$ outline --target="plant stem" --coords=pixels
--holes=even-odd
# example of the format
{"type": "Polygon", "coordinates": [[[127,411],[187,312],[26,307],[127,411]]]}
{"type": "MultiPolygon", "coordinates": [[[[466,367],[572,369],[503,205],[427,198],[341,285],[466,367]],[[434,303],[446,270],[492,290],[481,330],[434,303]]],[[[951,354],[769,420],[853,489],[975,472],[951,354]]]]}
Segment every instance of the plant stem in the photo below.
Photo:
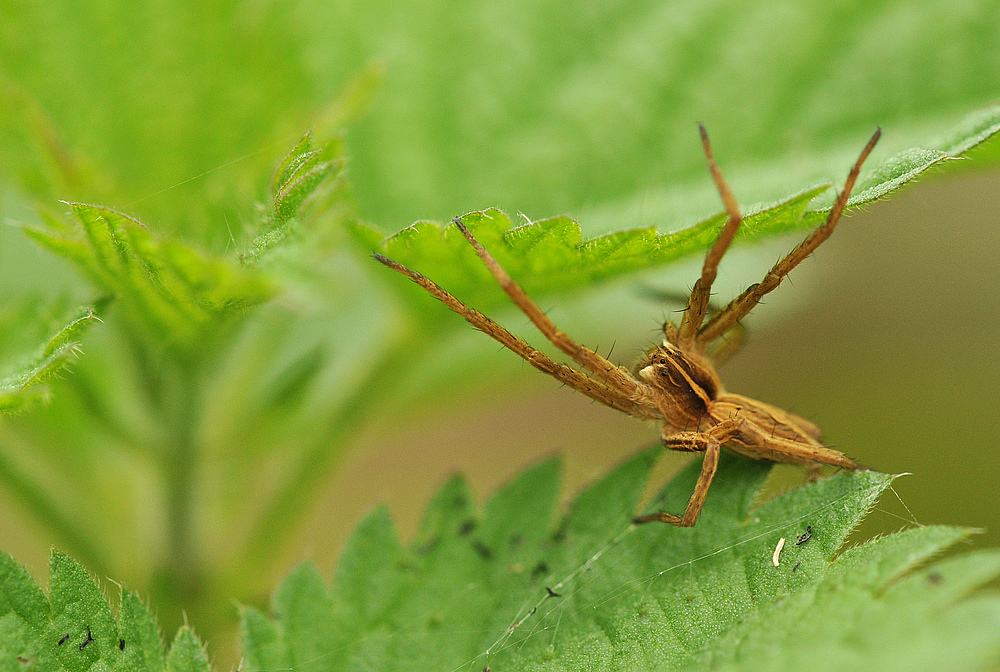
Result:
{"type": "Polygon", "coordinates": [[[193,370],[182,365],[179,369],[176,393],[168,400],[172,404],[169,429],[171,441],[166,471],[168,494],[167,508],[168,546],[167,572],[172,584],[177,589],[177,601],[182,603],[192,600],[199,588],[201,573],[196,550],[193,521],[195,478],[198,453],[195,443],[195,430],[199,397],[198,392],[197,377],[193,370]]]}
{"type": "Polygon", "coordinates": [[[429,343],[428,339],[414,338],[412,332],[406,331],[397,337],[393,345],[384,349],[385,356],[372,368],[364,381],[354,390],[354,394],[340,405],[327,424],[328,430],[318,437],[313,448],[304,458],[294,476],[286,482],[259,520],[245,545],[242,555],[235,564],[235,575],[244,576],[251,574],[266,576],[270,568],[281,557],[276,551],[303,523],[301,511],[314,501],[317,489],[324,482],[336,458],[344,454],[344,446],[352,432],[364,424],[367,414],[384,403],[386,380],[395,380],[399,365],[398,349],[405,343],[410,361],[420,358],[414,351],[420,344],[429,343]]]}

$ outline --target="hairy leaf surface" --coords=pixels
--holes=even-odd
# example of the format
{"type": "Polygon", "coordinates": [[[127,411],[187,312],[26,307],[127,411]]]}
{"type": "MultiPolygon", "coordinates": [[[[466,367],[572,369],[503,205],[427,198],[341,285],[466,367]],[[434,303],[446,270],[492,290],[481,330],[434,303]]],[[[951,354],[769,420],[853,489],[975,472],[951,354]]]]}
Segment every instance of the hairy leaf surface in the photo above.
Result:
{"type": "MultiPolygon", "coordinates": [[[[723,212],[686,229],[662,234],[654,227],[624,230],[584,240],[579,223],[568,217],[558,217],[515,225],[505,213],[492,209],[463,215],[462,220],[493,255],[531,295],[591,286],[599,282],[661,265],[707,249],[726,220],[723,212]]],[[[421,221],[384,239],[374,228],[359,224],[352,229],[358,241],[427,276],[471,306],[482,309],[506,300],[459,231],[450,225],[421,221]]],[[[934,166],[961,155],[1000,131],[1000,107],[962,126],[947,143],[951,152],[913,148],[887,159],[877,166],[866,165],[847,207],[857,207],[889,194],[934,166]]],[[[737,240],[752,240],[819,226],[824,220],[835,196],[828,187],[812,187],[772,205],[753,207],[746,215],[737,240]]],[[[706,170],[705,180],[711,182],[706,170]]]]}
{"type": "Polygon", "coordinates": [[[137,220],[107,208],[77,203],[70,204],[77,223],[68,226],[56,217],[47,217],[48,228],[23,227],[26,233],[45,247],[73,261],[99,288],[120,300],[126,307],[138,333],[150,332],[167,347],[184,352],[202,344],[205,337],[215,332],[228,318],[270,298],[274,290],[267,278],[228,262],[199,252],[176,239],[157,236],[137,220]]]}
{"type": "Polygon", "coordinates": [[[117,615],[113,613],[104,594],[83,567],[59,551],[52,551],[50,564],[49,595],[45,595],[32,578],[6,554],[0,553],[0,667],[5,672],[46,672],[53,671],[78,672],[209,672],[210,668],[203,646],[188,627],[181,627],[167,653],[160,637],[155,620],[146,606],[135,593],[122,589],[117,600],[117,615]]]}
{"type": "MultiPolygon", "coordinates": [[[[628,523],[657,450],[638,454],[579,496],[566,518],[556,520],[559,463],[550,460],[527,471],[478,510],[461,479],[450,480],[429,506],[417,538],[408,547],[401,544],[384,509],[375,510],[358,528],[343,555],[331,587],[310,563],[299,567],[276,592],[270,617],[247,607],[243,616],[246,669],[253,672],[371,669],[513,670],[542,669],[800,669],[804,660],[812,670],[926,669],[977,670],[1000,653],[1000,598],[968,593],[1000,573],[1000,553],[975,553],[928,565],[930,557],[969,535],[969,530],[937,526],[911,529],[843,551],[844,540],[893,478],[872,472],[844,473],[798,488],[756,508],[755,501],[769,466],[725,455],[699,523],[692,529],[628,523]],[[773,552],[782,537],[786,541],[776,566],[773,552]]],[[[680,511],[690,493],[701,463],[695,461],[667,486],[655,506],[680,511]]]]}
{"type": "MultiPolygon", "coordinates": [[[[75,315],[42,345],[31,358],[17,366],[14,371],[0,377],[0,413],[21,411],[35,401],[48,399],[50,394],[47,381],[67,368],[79,353],[79,340],[94,322],[98,320],[95,306],[83,306],[76,311],[75,315]]],[[[7,327],[14,328],[14,324],[7,327]]]]}

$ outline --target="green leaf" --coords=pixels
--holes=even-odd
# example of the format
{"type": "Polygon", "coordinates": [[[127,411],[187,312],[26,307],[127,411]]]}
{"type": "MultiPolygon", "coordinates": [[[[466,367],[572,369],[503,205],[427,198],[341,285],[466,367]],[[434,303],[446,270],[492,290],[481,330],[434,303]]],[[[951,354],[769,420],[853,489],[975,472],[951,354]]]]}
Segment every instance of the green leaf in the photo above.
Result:
{"type": "Polygon", "coordinates": [[[276,219],[283,221],[294,217],[305,198],[310,195],[324,178],[342,167],[342,162],[326,161],[321,160],[329,151],[331,146],[329,142],[314,150],[310,149],[311,141],[311,133],[307,133],[299,143],[279,166],[272,184],[273,202],[276,219]]]}
{"type": "Polygon", "coordinates": [[[180,628],[171,646],[167,659],[167,672],[210,672],[210,668],[207,655],[203,646],[190,628],[185,626],[180,628]]]}
{"type": "Polygon", "coordinates": [[[904,0],[837,4],[758,2],[630,4],[494,2],[460,5],[434,0],[420,6],[389,0],[363,7],[309,1],[248,9],[239,5],[113,0],[100,13],[78,0],[58,0],[59,12],[26,5],[7,13],[0,68],[26,96],[2,96],[0,166],[5,178],[67,198],[59,182],[70,182],[83,153],[102,169],[109,200],[94,187],[73,198],[121,206],[142,198],[142,219],[223,243],[228,237],[221,211],[231,213],[259,194],[257,177],[274,155],[256,152],[262,146],[282,148],[296,140],[288,134],[327,105],[342,83],[375,64],[386,72],[379,95],[365,120],[352,124],[350,140],[363,216],[393,229],[422,217],[443,218],[496,204],[540,218],[567,211],[595,224],[586,209],[601,210],[600,231],[653,221],[670,228],[702,219],[714,203],[710,190],[697,188],[703,175],[693,124],[700,119],[726,146],[730,170],[750,178],[749,192],[771,202],[805,184],[839,178],[843,152],[877,124],[894,131],[892,153],[940,131],[967,112],[996,99],[998,16],[987,3],[968,0],[930,1],[915,9],[904,0]],[[136,76],[134,63],[156,63],[155,76],[136,76]],[[170,186],[169,197],[147,198],[170,186]]]}
{"type": "Polygon", "coordinates": [[[326,160],[333,152],[333,143],[328,141],[316,149],[311,149],[312,134],[307,132],[279,165],[271,181],[272,203],[272,212],[265,222],[265,230],[254,239],[248,251],[241,255],[241,259],[248,264],[256,262],[269,251],[281,243],[294,230],[295,219],[307,198],[313,195],[324,182],[336,176],[343,168],[345,161],[341,158],[326,160]]]}
{"type": "Polygon", "coordinates": [[[5,553],[0,553],[0,649],[3,653],[0,669],[12,672],[46,672],[58,670],[73,672],[101,671],[138,672],[209,672],[209,667],[202,645],[187,626],[181,629],[166,657],[154,618],[140,599],[132,592],[121,589],[116,618],[99,587],[81,566],[60,551],[52,551],[50,564],[49,597],[45,595],[32,578],[5,553]]]}
{"type": "MultiPolygon", "coordinates": [[[[906,530],[841,552],[844,541],[893,478],[872,472],[841,473],[799,488],[754,508],[769,465],[724,454],[700,521],[690,529],[654,524],[636,527],[629,522],[658,449],[639,453],[579,496],[565,520],[552,522],[558,490],[557,463],[551,460],[525,472],[477,511],[460,479],[450,480],[429,506],[417,540],[403,549],[384,510],[378,509],[358,527],[345,550],[330,590],[310,563],[299,567],[276,592],[271,618],[249,609],[242,614],[246,670],[259,672],[287,667],[303,670],[521,669],[773,669],[976,670],[1000,652],[1000,597],[969,593],[1000,574],[1000,552],[974,553],[931,564],[930,557],[969,535],[970,530],[933,526],[906,530]],[[779,539],[786,540],[776,565],[773,558],[779,539]]],[[[698,459],[666,486],[653,508],[681,509],[701,469],[698,459]]]]}
{"type": "Polygon", "coordinates": [[[123,663],[128,669],[144,669],[153,672],[164,672],[166,664],[164,648],[156,622],[146,605],[132,591],[124,591],[121,598],[119,614],[119,622],[125,644],[123,663]]]}
{"type": "MultiPolygon", "coordinates": [[[[462,220],[505,268],[531,295],[593,286],[602,281],[658,266],[707,249],[726,220],[722,212],[689,228],[661,235],[654,227],[621,231],[583,241],[580,225],[566,216],[514,225],[505,213],[495,209],[463,215],[462,220]]],[[[357,223],[350,228],[358,242],[424,274],[474,308],[487,309],[506,300],[463,236],[453,226],[422,221],[384,239],[373,228],[357,223]]],[[[772,205],[753,207],[746,216],[737,240],[752,240],[820,226],[836,196],[825,187],[813,187],[772,205]],[[815,210],[808,207],[816,198],[824,199],[815,210]]],[[[943,151],[914,148],[891,157],[878,166],[866,167],[848,204],[855,207],[887,195],[939,163],[953,157],[943,151]]],[[[1000,131],[1000,107],[980,117],[976,123],[966,124],[948,143],[962,153],[1000,131]]]]}
{"type": "MultiPolygon", "coordinates": [[[[717,215],[691,228],[672,234],[658,234],[654,228],[627,230],[584,241],[579,224],[566,216],[514,226],[505,213],[493,209],[464,215],[463,221],[483,244],[531,295],[578,288],[668,263],[705,249],[715,237],[726,219],[723,215],[717,215]]],[[[483,309],[504,302],[505,298],[466,240],[454,226],[420,221],[382,241],[372,230],[356,224],[352,229],[360,242],[374,245],[387,256],[421,272],[472,306],[483,309]]],[[[810,200],[826,189],[820,186],[774,206],[747,216],[743,237],[787,231],[796,227],[810,200]]]]}
{"type": "MultiPolygon", "coordinates": [[[[678,230],[718,210],[718,199],[705,173],[693,122],[701,119],[713,133],[720,161],[742,202],[774,202],[806,186],[839,180],[864,137],[879,123],[887,129],[880,159],[915,146],[951,152],[947,131],[962,115],[996,98],[998,14],[987,4],[964,0],[920,4],[894,0],[872,4],[786,2],[627,4],[497,2],[405,4],[177,2],[55,0],[51,3],[15,3],[5,14],[0,69],[13,86],[0,85],[0,194],[5,215],[21,216],[35,196],[106,204],[210,252],[242,248],[259,232],[253,202],[274,202],[266,187],[276,162],[316,117],[336,134],[346,128],[360,209],[368,219],[390,231],[421,217],[442,218],[493,205],[539,218],[568,211],[584,223],[585,235],[654,223],[663,232],[678,230]],[[360,124],[328,103],[346,80],[373,63],[385,72],[381,92],[360,124]]],[[[146,321],[130,302],[120,300],[101,333],[101,359],[89,357],[70,390],[42,412],[2,423],[3,459],[46,487],[37,489],[66,522],[35,516],[63,542],[84,538],[93,552],[73,551],[102,573],[149,581],[174,567],[202,568],[167,558],[171,548],[189,548],[204,564],[204,595],[219,595],[222,577],[240,577],[232,591],[248,601],[269,587],[255,581],[299,550],[301,523],[344,452],[387,416],[400,428],[437,403],[427,392],[426,371],[446,368],[470,382],[468,358],[397,318],[381,267],[346,253],[314,249],[311,235],[300,248],[312,265],[268,270],[307,279],[312,295],[290,293],[231,340],[232,349],[179,384],[159,355],[167,330],[146,321]],[[165,536],[175,529],[196,531],[191,545],[172,545],[165,536]],[[192,520],[175,521],[177,502],[190,503],[192,520]],[[181,459],[169,459],[174,444],[191,446],[181,459]],[[414,389],[423,406],[397,402],[414,389]],[[321,367],[309,364],[312,351],[326,353],[321,367]],[[170,481],[193,484],[188,491],[172,492],[170,481]],[[231,557],[248,558],[238,572],[231,557]],[[272,381],[289,384],[273,395],[272,381]]],[[[83,267],[93,253],[87,239],[61,233],[50,241],[83,267]]],[[[176,594],[183,607],[158,606],[159,613],[207,624],[205,604],[176,594]]],[[[48,289],[58,281],[2,240],[0,245],[48,289]]],[[[292,219],[261,242],[271,249],[295,230],[292,219]]],[[[332,225],[323,234],[339,235],[339,222],[327,209],[311,209],[332,225]]],[[[492,284],[476,281],[487,302],[503,300],[492,284]]],[[[1000,156],[978,152],[980,166],[1000,156]]],[[[370,99],[370,87],[362,84],[357,100],[370,99]]]]}
{"type": "Polygon", "coordinates": [[[32,402],[49,399],[50,391],[46,384],[49,380],[63,371],[76,359],[80,351],[79,340],[94,322],[98,320],[95,305],[80,307],[66,324],[59,329],[44,345],[39,348],[33,357],[17,366],[15,372],[0,378],[0,412],[14,412],[26,409],[32,402]]]}
{"type": "Polygon", "coordinates": [[[994,58],[1000,20],[987,6],[973,0],[921,3],[919,12],[902,0],[834,5],[769,1],[750,4],[737,2],[593,5],[574,1],[545,7],[523,2],[462,6],[434,1],[415,14],[396,2],[380,3],[364,40],[355,37],[349,13],[317,10],[313,34],[338,46],[325,53],[325,73],[343,72],[343,58],[363,63],[372,53],[390,62],[384,95],[351,143],[363,217],[390,227],[422,217],[445,218],[494,204],[541,218],[568,211],[599,232],[652,221],[669,230],[703,218],[714,203],[710,190],[699,188],[703,173],[694,126],[702,120],[716,139],[722,167],[735,179],[736,192],[775,201],[808,183],[841,179],[841,163],[878,124],[887,130],[887,153],[895,153],[943,131],[966,113],[995,101],[1000,68],[994,58]]]}
{"type": "Polygon", "coordinates": [[[78,224],[70,228],[49,216],[47,228],[22,227],[27,234],[48,249],[73,261],[101,289],[116,297],[125,307],[138,333],[152,332],[157,341],[181,352],[197,348],[229,318],[270,298],[274,291],[272,283],[262,275],[199,252],[174,239],[157,236],[135,219],[106,208],[76,203],[70,204],[78,224]]]}

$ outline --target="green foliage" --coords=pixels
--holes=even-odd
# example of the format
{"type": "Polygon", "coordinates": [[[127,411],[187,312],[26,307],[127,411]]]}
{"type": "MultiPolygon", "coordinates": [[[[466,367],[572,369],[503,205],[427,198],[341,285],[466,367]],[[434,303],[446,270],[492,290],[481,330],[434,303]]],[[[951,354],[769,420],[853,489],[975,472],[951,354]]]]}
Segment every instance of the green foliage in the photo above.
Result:
{"type": "MultiPolygon", "coordinates": [[[[276,4],[106,2],[98,8],[78,0],[60,0],[57,12],[23,1],[7,14],[0,59],[8,86],[0,94],[0,168],[7,179],[33,185],[32,193],[119,207],[143,198],[140,219],[221,247],[227,239],[226,218],[237,235],[274,155],[317,119],[330,119],[324,133],[352,121],[352,178],[358,189],[361,215],[391,231],[420,218],[448,219],[459,213],[495,205],[541,218],[568,211],[601,232],[653,221],[671,230],[704,217],[717,206],[711,188],[699,188],[704,176],[694,125],[700,119],[711,130],[740,195],[772,202],[806,184],[838,179],[849,152],[878,123],[890,131],[884,142],[890,153],[925,142],[968,111],[996,100],[998,15],[988,5],[972,0],[829,5],[785,1],[603,5],[567,2],[554,6],[495,2],[461,5],[435,0],[414,11],[408,2],[381,0],[358,7],[302,0],[276,4]],[[344,84],[374,63],[384,72],[375,104],[342,106],[335,101],[344,84]],[[168,197],[147,197],[175,184],[168,197]],[[215,170],[239,157],[235,170],[215,170]]],[[[361,86],[357,100],[372,100],[370,87],[361,86]]]]}
{"type": "MultiPolygon", "coordinates": [[[[94,322],[98,320],[95,306],[83,306],[29,359],[18,366],[14,372],[0,378],[0,413],[9,413],[23,410],[35,401],[49,400],[51,393],[47,382],[69,366],[76,358],[81,350],[79,340],[94,322]]],[[[10,320],[0,331],[7,332],[24,327],[23,316],[17,316],[18,319],[10,320]]]]}
{"type": "MultiPolygon", "coordinates": [[[[968,591],[1000,575],[1000,553],[974,553],[931,564],[929,558],[969,535],[969,530],[934,526],[911,529],[840,552],[845,539],[893,478],[870,472],[843,473],[800,488],[754,508],[768,466],[725,456],[698,525],[688,530],[664,525],[633,526],[628,523],[657,450],[637,455],[579,496],[567,517],[555,522],[559,465],[552,460],[528,470],[477,511],[460,479],[449,482],[429,506],[418,538],[407,548],[400,543],[385,510],[375,510],[357,529],[342,556],[332,588],[308,562],[287,578],[274,596],[272,619],[250,608],[244,609],[245,670],[256,672],[279,670],[411,669],[745,669],[886,670],[977,670],[1000,654],[1000,600],[995,596],[968,597],[968,591]],[[777,567],[772,563],[775,545],[786,539],[777,567]]],[[[682,509],[701,467],[696,460],[667,486],[655,506],[682,509]]]]}
{"type": "MultiPolygon", "coordinates": [[[[533,294],[570,290],[668,263],[705,249],[725,222],[725,215],[721,213],[693,227],[671,234],[659,234],[655,228],[627,230],[584,241],[579,224],[566,216],[514,226],[505,213],[494,209],[465,215],[461,218],[505,268],[517,278],[523,278],[526,290],[533,294]]],[[[419,222],[383,240],[373,229],[359,225],[352,229],[361,243],[377,248],[389,257],[421,272],[478,308],[487,308],[504,300],[488,272],[457,228],[430,222],[419,222]]],[[[747,217],[743,238],[786,232],[799,226],[809,202],[826,188],[813,189],[747,217]]]]}
{"type": "MultiPolygon", "coordinates": [[[[626,230],[584,240],[579,223],[567,217],[557,217],[514,226],[505,213],[495,209],[463,215],[463,221],[508,272],[522,283],[528,294],[536,295],[593,286],[598,282],[655,267],[698,253],[708,247],[724,223],[725,215],[721,213],[683,230],[662,234],[654,227],[626,230]]],[[[387,256],[423,273],[470,305],[482,310],[507,301],[458,229],[423,220],[383,240],[377,230],[361,224],[351,228],[356,238],[365,246],[375,247],[387,256]]],[[[1000,128],[1000,108],[992,108],[970,118],[942,149],[912,148],[884,160],[880,165],[866,166],[847,207],[857,207],[884,196],[946,160],[956,158],[993,136],[1000,128]]],[[[737,240],[751,240],[820,226],[833,202],[823,194],[829,187],[814,187],[770,205],[756,207],[747,214],[737,240]],[[811,209],[814,199],[820,202],[811,209]]]]}
{"type": "Polygon", "coordinates": [[[343,159],[323,160],[333,149],[332,143],[327,142],[317,149],[311,149],[311,133],[306,133],[279,165],[272,180],[271,187],[273,209],[265,223],[265,230],[256,237],[247,252],[240,257],[246,263],[254,263],[270,250],[282,243],[293,229],[295,217],[307,198],[313,195],[320,185],[340,172],[344,165],[343,159]]]}
{"type": "Polygon", "coordinates": [[[0,553],[0,648],[3,653],[0,669],[6,672],[45,672],[49,671],[84,672],[88,670],[117,670],[132,672],[209,672],[210,668],[203,646],[187,626],[179,630],[166,656],[156,623],[148,608],[136,594],[123,588],[118,599],[118,616],[114,616],[105,597],[94,581],[81,566],[59,551],[52,551],[50,565],[49,598],[45,595],[31,577],[6,554],[0,553]]]}
{"type": "MultiPolygon", "coordinates": [[[[207,574],[198,561],[198,502],[194,497],[207,451],[197,434],[207,408],[206,387],[249,318],[279,291],[280,282],[260,269],[196,248],[175,236],[156,233],[134,218],[98,205],[70,204],[74,218],[70,223],[42,208],[42,225],[20,225],[28,236],[74,265],[95,290],[113,301],[108,325],[123,339],[105,339],[95,358],[104,371],[85,370],[73,382],[72,402],[85,410],[84,424],[45,423],[51,442],[34,451],[10,450],[0,462],[0,475],[41,520],[60,532],[66,544],[93,566],[118,575],[117,565],[128,556],[117,558],[106,543],[93,544],[79,520],[82,510],[93,523],[117,520],[122,546],[156,526],[154,520],[136,521],[131,490],[118,488],[110,492],[64,491],[59,481],[96,470],[114,471],[119,477],[141,478],[141,471],[121,461],[121,452],[88,450],[79,439],[82,428],[143,459],[153,459],[166,490],[164,510],[168,520],[155,571],[163,575],[158,596],[168,615],[190,601],[207,574]],[[125,395],[100,380],[109,373],[132,391],[125,395]]],[[[261,217],[258,228],[264,230],[243,262],[255,261],[296,226],[306,198],[322,190],[342,163],[332,142],[310,152],[308,133],[276,174],[273,212],[261,217]]],[[[72,323],[19,372],[5,380],[4,406],[12,409],[47,391],[39,383],[63,366],[79,348],[75,337],[93,316],[93,312],[72,323]]],[[[313,347],[311,355],[291,361],[269,379],[261,422],[273,422],[296,396],[289,386],[308,386],[318,373],[324,356],[313,347]]],[[[335,212],[342,193],[333,191],[324,202],[335,212]]]]}
{"type": "Polygon", "coordinates": [[[385,0],[367,5],[364,37],[354,34],[348,11],[315,12],[312,30],[335,47],[320,60],[321,72],[333,78],[372,55],[388,63],[384,97],[351,140],[363,216],[393,229],[420,218],[447,220],[460,213],[493,205],[539,218],[570,212],[594,233],[653,223],[668,231],[697,221],[716,209],[714,193],[705,180],[694,122],[704,122],[716,141],[720,160],[741,198],[773,202],[806,185],[842,178],[841,171],[877,123],[892,131],[883,141],[889,154],[927,142],[929,127],[950,115],[953,119],[996,100],[1000,66],[991,56],[1000,46],[1000,17],[980,2],[882,0],[872,3],[817,4],[771,0],[765,2],[557,4],[487,2],[456,6],[445,0],[434,0],[412,14],[401,3],[385,0]]]}
{"type": "Polygon", "coordinates": [[[70,227],[54,216],[47,217],[48,229],[24,227],[25,232],[42,245],[74,262],[91,280],[98,289],[117,298],[124,304],[137,332],[151,331],[155,339],[170,348],[185,352],[204,345],[204,340],[225,323],[227,318],[270,298],[274,291],[267,280],[222,260],[208,257],[176,240],[158,237],[135,219],[106,208],[81,204],[70,204],[78,225],[70,227]]]}
{"type": "MultiPolygon", "coordinates": [[[[73,204],[74,224],[46,214],[44,227],[23,225],[25,232],[45,247],[73,262],[98,292],[115,297],[115,327],[125,334],[126,350],[96,358],[98,369],[72,378],[75,403],[85,409],[90,433],[111,436],[124,450],[161,464],[167,525],[154,566],[159,579],[154,597],[168,616],[197,606],[206,619],[224,619],[223,582],[211,577],[232,574],[247,582],[236,594],[250,600],[295,526],[351,433],[384,408],[414,373],[426,332],[441,338],[441,325],[461,326],[458,320],[436,324],[444,311],[413,302],[405,328],[360,346],[345,329],[320,341],[308,341],[274,362],[269,337],[261,336],[259,357],[247,359],[231,350],[237,338],[272,321],[292,335],[300,314],[274,308],[266,320],[255,323],[252,312],[287,285],[288,296],[315,294],[317,250],[329,249],[347,262],[336,271],[354,278],[383,269],[349,270],[374,246],[428,274],[481,309],[503,299],[465,243],[449,228],[423,222],[383,242],[375,230],[355,222],[339,228],[300,224],[305,202],[323,194],[336,223],[345,223],[345,191],[329,188],[342,163],[329,143],[312,150],[308,133],[279,165],[272,183],[271,208],[258,222],[259,235],[243,256],[244,265],[197,249],[169,235],[155,234],[135,219],[103,207],[73,204]],[[214,533],[206,518],[221,527],[240,519],[245,531],[216,565],[202,565],[198,551],[214,533]],[[266,478],[260,459],[273,454],[278,445],[292,461],[282,481],[260,492],[247,484],[266,478]],[[118,410],[121,403],[96,378],[115,367],[129,371],[133,411],[118,410]],[[217,389],[240,397],[227,431],[205,425],[205,417],[219,423],[217,389]],[[319,412],[310,407],[308,390],[326,378],[328,403],[319,412]],[[284,435],[304,417],[324,429],[313,433],[297,431],[294,443],[284,435]],[[215,491],[202,485],[212,474],[219,494],[208,510],[195,493],[215,491]],[[232,377],[222,376],[235,358],[245,367],[232,377]],[[360,366],[347,360],[356,352],[367,353],[360,366]],[[258,512],[249,525],[241,519],[249,507],[258,512]],[[268,255],[268,275],[253,265],[268,255]],[[395,355],[405,342],[409,357],[403,362],[395,355]],[[299,243],[287,244],[293,230],[299,243]]],[[[516,227],[497,209],[465,216],[483,241],[536,296],[588,287],[685,257],[704,249],[724,219],[720,213],[687,230],[662,235],[653,229],[625,231],[583,241],[579,225],[564,216],[516,227]]],[[[88,522],[117,517],[134,540],[153,524],[135,516],[123,490],[79,502],[53,503],[56,477],[104,464],[122,474],[114,453],[71,450],[80,427],[65,424],[50,433],[52,444],[34,454],[14,454],[0,469],[0,477],[90,565],[114,576],[121,570],[120,549],[134,546],[124,534],[113,548],[82,531],[74,511],[89,511],[88,522]]],[[[749,212],[742,239],[751,240],[818,225],[829,189],[821,185],[749,212]]],[[[950,156],[947,152],[915,149],[868,166],[851,205],[882,196],[950,156]]],[[[375,288],[352,292],[352,284],[333,289],[332,300],[314,315],[325,324],[353,324],[357,310],[368,313],[375,288]]],[[[997,132],[997,110],[989,110],[953,138],[951,149],[965,151],[997,132]]]]}
{"type": "MultiPolygon", "coordinates": [[[[385,509],[377,509],[357,528],[341,559],[333,586],[329,588],[312,563],[302,564],[274,594],[272,618],[250,607],[243,608],[244,668],[252,672],[370,669],[723,669],[729,670],[800,669],[804,659],[815,670],[977,670],[1000,654],[1000,598],[968,594],[1000,574],[1000,553],[971,553],[931,563],[932,556],[967,537],[970,530],[936,526],[914,528],[841,551],[845,539],[893,478],[870,472],[845,473],[796,489],[758,507],[755,503],[769,466],[725,455],[699,524],[690,530],[661,525],[633,526],[628,521],[659,448],[633,457],[579,496],[568,514],[558,519],[559,463],[552,459],[526,471],[477,510],[460,478],[448,482],[427,509],[419,536],[408,548],[400,543],[385,509]],[[776,566],[773,549],[780,538],[787,540],[776,566]]],[[[166,653],[153,616],[134,592],[121,589],[116,617],[92,577],[64,553],[52,552],[48,596],[7,554],[0,554],[0,667],[11,672],[104,669],[126,672],[210,672],[204,648],[188,626],[181,627],[166,653]]],[[[664,488],[655,506],[682,507],[701,468],[696,460],[664,488]]]]}
{"type": "Polygon", "coordinates": [[[276,221],[283,223],[295,216],[303,202],[319,185],[325,178],[343,167],[343,161],[322,161],[324,154],[331,148],[328,142],[318,149],[310,150],[311,134],[307,133],[299,142],[279,166],[272,181],[271,189],[273,194],[274,214],[276,221]]]}
{"type": "MultiPolygon", "coordinates": [[[[30,288],[47,306],[65,294],[74,306],[108,294],[114,300],[85,344],[87,354],[62,381],[37,356],[13,371],[14,381],[49,375],[46,385],[24,386],[20,400],[51,387],[53,403],[0,423],[0,485],[47,534],[97,573],[122,579],[152,595],[162,619],[176,626],[184,613],[215,641],[234,597],[258,605],[283,562],[302,554],[298,531],[359,431],[426,411],[442,378],[469,378],[472,359],[440,348],[461,322],[366,257],[375,247],[427,274],[477,308],[498,307],[504,299],[451,229],[423,223],[382,243],[383,233],[423,217],[445,219],[473,209],[477,232],[534,296],[585,290],[700,252],[720,223],[718,198],[704,167],[693,121],[702,119],[712,132],[720,164],[749,212],[746,240],[814,227],[833,195],[817,185],[838,182],[877,123],[887,131],[853,204],[883,196],[947,157],[962,155],[996,131],[997,108],[955,122],[995,98],[997,13],[972,1],[913,7],[898,0],[873,8],[778,3],[640,6],[424,3],[419,10],[388,0],[370,3],[86,2],[59,0],[54,4],[15,2],[5,12],[0,71],[0,209],[53,256],[41,255],[19,235],[0,230],[0,295],[18,306],[30,288]],[[546,219],[516,228],[492,204],[546,219]],[[70,221],[48,211],[57,198],[75,202],[70,221]],[[341,175],[346,155],[352,156],[350,189],[341,175]]],[[[35,348],[52,334],[40,319],[16,322],[35,348]]],[[[199,647],[189,641],[175,650],[198,667],[199,647]]],[[[996,142],[978,153],[977,167],[997,162],[996,142]]]]}

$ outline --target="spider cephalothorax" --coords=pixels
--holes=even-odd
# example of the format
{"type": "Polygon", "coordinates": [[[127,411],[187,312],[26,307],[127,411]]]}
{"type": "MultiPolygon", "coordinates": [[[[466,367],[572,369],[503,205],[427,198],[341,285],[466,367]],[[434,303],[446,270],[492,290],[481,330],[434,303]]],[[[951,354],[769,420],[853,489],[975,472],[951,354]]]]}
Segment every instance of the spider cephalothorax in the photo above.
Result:
{"type": "Polygon", "coordinates": [[[667,340],[663,345],[651,348],[635,367],[636,377],[659,391],[658,404],[662,419],[672,428],[684,430],[696,430],[703,424],[705,416],[722,389],[721,383],[713,367],[703,358],[686,354],[667,340]]]}
{"type": "Polygon", "coordinates": [[[665,323],[663,344],[649,350],[632,373],[577,343],[557,328],[456,217],[454,222],[507,294],[554,345],[589,373],[556,362],[487,317],[470,308],[425,276],[377,253],[376,260],[404,274],[475,326],[539,369],[598,402],[641,419],[660,420],[664,445],[671,450],[705,453],[701,473],[683,515],[659,512],[634,519],[640,524],[656,520],[685,527],[696,523],[716,470],[721,446],[750,458],[813,466],[827,465],[856,470],[858,465],[840,452],[823,446],[819,429],[806,419],[762,402],[725,392],[714,366],[735,352],[743,338],[739,321],[796,266],[830,235],[842,214],[862,166],[881,135],[878,129],[861,152],[825,222],[769,271],[761,282],[753,285],[706,321],[708,302],[718,266],[742,220],[738,206],[714,160],[705,128],[699,126],[709,167],[728,214],[728,219],[707,254],[700,275],[693,288],[679,327],[665,323]]]}

